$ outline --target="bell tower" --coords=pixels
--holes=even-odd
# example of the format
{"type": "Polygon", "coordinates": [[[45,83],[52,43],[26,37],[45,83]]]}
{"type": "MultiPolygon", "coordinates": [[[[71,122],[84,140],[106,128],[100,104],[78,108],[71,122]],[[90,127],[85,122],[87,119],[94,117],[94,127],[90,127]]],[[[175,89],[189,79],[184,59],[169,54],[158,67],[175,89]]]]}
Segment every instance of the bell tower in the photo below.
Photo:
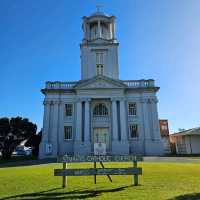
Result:
{"type": "Polygon", "coordinates": [[[109,77],[115,79],[119,79],[118,53],[118,46],[119,44],[116,39],[115,34],[115,17],[107,15],[102,12],[98,11],[87,17],[85,16],[83,17],[82,30],[83,28],[84,36],[82,42],[80,45],[81,53],[81,78],[82,80],[91,78],[95,76],[101,75],[109,77]]]}

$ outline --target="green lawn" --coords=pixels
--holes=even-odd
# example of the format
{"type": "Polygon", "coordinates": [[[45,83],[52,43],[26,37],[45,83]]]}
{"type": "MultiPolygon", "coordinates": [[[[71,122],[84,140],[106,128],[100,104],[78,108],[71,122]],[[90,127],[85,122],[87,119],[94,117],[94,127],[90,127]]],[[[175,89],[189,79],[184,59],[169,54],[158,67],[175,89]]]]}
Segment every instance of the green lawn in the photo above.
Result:
{"type": "MultiPolygon", "coordinates": [[[[132,176],[112,176],[113,180],[111,184],[105,176],[98,176],[96,186],[93,182],[93,177],[68,177],[68,185],[66,189],[61,189],[61,177],[53,177],[53,169],[62,167],[62,164],[57,164],[39,165],[23,167],[18,167],[0,168],[0,199],[6,199],[41,200],[46,199],[50,200],[65,199],[110,199],[114,200],[117,199],[146,200],[192,200],[196,200],[200,199],[200,164],[196,163],[159,163],[161,162],[153,163],[145,162],[138,164],[143,167],[143,174],[139,179],[140,186],[132,186],[132,176]]],[[[131,163],[115,163],[113,164],[105,163],[105,167],[118,167],[131,166],[131,163]]],[[[92,163],[89,164],[75,164],[69,166],[77,169],[80,165],[84,168],[89,166],[92,167],[92,163]]]]}

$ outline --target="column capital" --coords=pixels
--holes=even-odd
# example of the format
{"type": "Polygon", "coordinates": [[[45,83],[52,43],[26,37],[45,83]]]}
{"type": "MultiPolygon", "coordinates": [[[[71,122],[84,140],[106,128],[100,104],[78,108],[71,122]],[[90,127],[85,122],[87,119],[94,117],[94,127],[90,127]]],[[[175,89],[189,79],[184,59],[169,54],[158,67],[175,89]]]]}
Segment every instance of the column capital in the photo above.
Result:
{"type": "Polygon", "coordinates": [[[159,102],[157,97],[151,99],[152,103],[158,104],[157,103],[159,102]]]}
{"type": "Polygon", "coordinates": [[[90,102],[91,100],[91,98],[83,97],[82,98],[78,98],[77,97],[76,102],[90,102]]]}
{"type": "Polygon", "coordinates": [[[88,102],[92,101],[91,100],[91,98],[83,98],[83,101],[88,102]]]}
{"type": "Polygon", "coordinates": [[[44,100],[43,103],[43,105],[50,105],[51,103],[52,102],[48,100],[44,100]]]}
{"type": "Polygon", "coordinates": [[[79,102],[80,103],[84,100],[81,98],[76,98],[76,102],[78,103],[79,102]]]}
{"type": "Polygon", "coordinates": [[[155,97],[151,98],[148,98],[144,99],[144,103],[151,104],[155,103],[156,105],[158,103],[158,99],[155,97]]]}
{"type": "Polygon", "coordinates": [[[145,104],[143,103],[150,104],[153,102],[152,98],[142,98],[142,100],[141,98],[139,102],[145,104]]]}
{"type": "Polygon", "coordinates": [[[120,99],[116,97],[112,97],[111,100],[113,102],[115,102],[119,100],[120,99]]]}
{"type": "Polygon", "coordinates": [[[53,103],[52,104],[54,105],[58,105],[62,102],[59,100],[55,100],[51,102],[53,103]]]}
{"type": "Polygon", "coordinates": [[[124,97],[113,97],[112,96],[111,101],[125,101],[127,99],[124,97]]]}
{"type": "Polygon", "coordinates": [[[120,97],[119,100],[121,102],[126,101],[126,98],[124,97],[120,97]]]}

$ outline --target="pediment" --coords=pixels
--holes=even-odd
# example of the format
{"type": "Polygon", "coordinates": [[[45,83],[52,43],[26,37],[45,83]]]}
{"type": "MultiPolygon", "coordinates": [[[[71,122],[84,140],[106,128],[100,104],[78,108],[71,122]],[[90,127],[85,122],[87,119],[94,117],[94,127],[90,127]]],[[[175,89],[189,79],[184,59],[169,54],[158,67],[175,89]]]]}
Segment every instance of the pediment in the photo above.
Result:
{"type": "Polygon", "coordinates": [[[89,80],[82,81],[75,86],[75,89],[107,89],[105,88],[109,89],[120,88],[118,89],[122,88],[121,89],[126,87],[125,83],[124,85],[120,80],[116,80],[106,77],[102,76],[98,76],[89,80]]]}

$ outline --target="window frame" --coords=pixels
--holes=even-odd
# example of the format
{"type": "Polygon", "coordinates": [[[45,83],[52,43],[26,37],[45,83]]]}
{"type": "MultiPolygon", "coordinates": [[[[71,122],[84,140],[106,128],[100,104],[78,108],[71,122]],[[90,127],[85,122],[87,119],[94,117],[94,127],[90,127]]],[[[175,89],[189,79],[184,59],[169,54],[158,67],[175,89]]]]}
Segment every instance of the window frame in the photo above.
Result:
{"type": "Polygon", "coordinates": [[[95,105],[93,109],[93,113],[92,111],[94,117],[105,117],[109,116],[109,111],[105,103],[99,103],[95,104],[95,105]],[[99,106],[102,105],[102,107],[99,106]]]}
{"type": "Polygon", "coordinates": [[[64,128],[64,140],[69,141],[69,140],[73,140],[73,126],[71,125],[65,125],[64,128]],[[71,134],[71,138],[67,138],[66,135],[67,137],[66,129],[70,127],[71,129],[71,133],[67,133],[70,134],[71,134]]]}
{"type": "Polygon", "coordinates": [[[102,52],[96,52],[96,75],[103,75],[104,73],[104,53],[102,52]]]}
{"type": "Polygon", "coordinates": [[[138,124],[134,123],[130,124],[129,125],[129,139],[134,140],[140,139],[139,138],[139,128],[138,124]],[[131,127],[136,127],[136,136],[134,137],[132,137],[131,131],[131,127]]]}
{"type": "Polygon", "coordinates": [[[137,103],[135,102],[129,102],[128,105],[128,116],[137,116],[137,103]],[[132,110],[133,114],[132,115],[130,108],[131,110],[130,105],[133,104],[136,106],[132,108],[132,110]],[[135,108],[135,109],[134,110],[134,108],[135,108]]]}
{"type": "Polygon", "coordinates": [[[66,103],[65,106],[65,116],[68,117],[73,117],[73,104],[71,103],[66,103]],[[70,105],[71,107],[71,115],[67,115],[67,105],[70,105]]]}

